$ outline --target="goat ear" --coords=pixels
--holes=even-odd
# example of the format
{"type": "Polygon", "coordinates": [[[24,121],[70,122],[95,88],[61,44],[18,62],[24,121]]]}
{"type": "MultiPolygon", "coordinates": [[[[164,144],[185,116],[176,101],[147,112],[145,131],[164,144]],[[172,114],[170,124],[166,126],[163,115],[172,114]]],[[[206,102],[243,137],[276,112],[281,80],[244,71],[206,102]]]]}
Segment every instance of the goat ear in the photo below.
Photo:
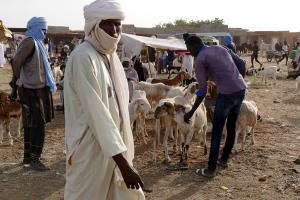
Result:
{"type": "Polygon", "coordinates": [[[173,104],[169,102],[165,102],[164,105],[167,109],[168,114],[172,117],[174,116],[174,105],[173,104]]]}
{"type": "Polygon", "coordinates": [[[180,78],[182,82],[185,78],[185,77],[184,73],[181,73],[181,78],[180,78]]]}

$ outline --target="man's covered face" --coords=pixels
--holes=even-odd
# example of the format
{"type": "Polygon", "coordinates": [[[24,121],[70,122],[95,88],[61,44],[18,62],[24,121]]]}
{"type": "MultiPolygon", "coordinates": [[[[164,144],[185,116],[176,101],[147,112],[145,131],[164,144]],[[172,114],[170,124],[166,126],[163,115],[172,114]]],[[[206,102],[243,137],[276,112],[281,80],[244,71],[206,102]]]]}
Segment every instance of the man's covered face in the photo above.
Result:
{"type": "Polygon", "coordinates": [[[122,27],[121,20],[119,19],[108,19],[106,20],[102,20],[99,25],[100,28],[104,30],[107,34],[111,36],[111,37],[118,38],[122,31],[122,27]]]}
{"type": "Polygon", "coordinates": [[[128,68],[130,65],[131,64],[127,61],[123,61],[122,64],[124,68],[128,68]]]}

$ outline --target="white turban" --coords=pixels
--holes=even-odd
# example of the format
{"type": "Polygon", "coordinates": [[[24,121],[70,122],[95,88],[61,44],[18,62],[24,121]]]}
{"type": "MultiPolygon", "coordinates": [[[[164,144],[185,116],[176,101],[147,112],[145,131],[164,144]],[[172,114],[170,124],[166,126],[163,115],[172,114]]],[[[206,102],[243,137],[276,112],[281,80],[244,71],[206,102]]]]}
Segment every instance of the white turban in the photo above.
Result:
{"type": "Polygon", "coordinates": [[[124,61],[128,61],[127,62],[131,63],[131,60],[127,57],[123,57],[121,60],[122,64],[124,61]]]}
{"type": "Polygon", "coordinates": [[[125,18],[125,14],[123,10],[119,1],[117,0],[97,0],[86,6],[85,5],[84,10],[85,25],[84,27],[85,35],[88,35],[97,23],[102,20],[113,19],[119,19],[124,20],[125,18]]]}

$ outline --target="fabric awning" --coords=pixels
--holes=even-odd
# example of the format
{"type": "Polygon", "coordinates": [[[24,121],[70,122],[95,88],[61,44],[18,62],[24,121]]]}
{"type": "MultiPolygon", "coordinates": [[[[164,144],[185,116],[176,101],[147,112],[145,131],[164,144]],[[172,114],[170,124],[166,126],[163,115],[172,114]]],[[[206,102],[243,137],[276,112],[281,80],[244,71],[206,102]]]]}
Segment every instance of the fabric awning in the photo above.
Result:
{"type": "Polygon", "coordinates": [[[132,51],[134,55],[139,55],[142,49],[146,46],[152,47],[158,49],[165,49],[165,50],[169,49],[173,51],[187,51],[186,46],[183,39],[162,39],[139,36],[130,34],[122,33],[121,42],[128,48],[132,51]]]}

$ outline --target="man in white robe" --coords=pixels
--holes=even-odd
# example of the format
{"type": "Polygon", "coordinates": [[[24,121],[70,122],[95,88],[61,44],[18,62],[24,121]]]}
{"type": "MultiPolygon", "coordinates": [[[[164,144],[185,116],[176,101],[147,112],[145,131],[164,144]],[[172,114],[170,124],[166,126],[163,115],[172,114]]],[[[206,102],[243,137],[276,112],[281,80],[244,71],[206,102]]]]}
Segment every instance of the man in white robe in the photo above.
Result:
{"type": "Polygon", "coordinates": [[[0,42],[0,68],[4,67],[4,64],[6,64],[6,61],[4,55],[4,47],[3,43],[0,42]]]}
{"type": "Polygon", "coordinates": [[[183,55],[182,56],[182,65],[181,70],[184,71],[188,72],[191,76],[192,78],[193,74],[193,65],[194,59],[191,55],[185,54],[183,55]]]}
{"type": "Polygon", "coordinates": [[[134,146],[132,134],[130,126],[128,109],[129,95],[126,77],[121,63],[116,53],[117,44],[121,36],[121,22],[124,18],[124,14],[119,3],[115,0],[98,0],[84,7],[85,25],[84,29],[86,37],[84,42],[74,49],[68,60],[66,68],[64,80],[65,114],[65,133],[67,154],[66,173],[66,182],[64,196],[65,200],[81,200],[85,199],[92,200],[121,200],[141,200],[145,199],[142,189],[143,185],[141,178],[133,167],[132,162],[134,155],[134,146]]]}

